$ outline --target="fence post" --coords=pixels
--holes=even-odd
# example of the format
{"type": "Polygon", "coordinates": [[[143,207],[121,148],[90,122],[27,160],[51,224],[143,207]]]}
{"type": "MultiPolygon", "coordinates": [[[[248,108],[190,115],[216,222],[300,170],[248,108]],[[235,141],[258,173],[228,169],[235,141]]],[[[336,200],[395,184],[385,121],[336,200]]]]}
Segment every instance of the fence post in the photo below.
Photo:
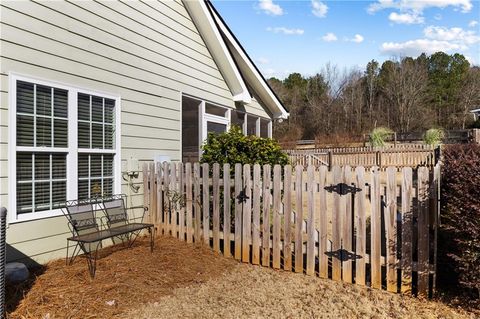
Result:
{"type": "Polygon", "coordinates": [[[328,161],[329,171],[331,171],[333,166],[333,155],[331,150],[329,150],[328,153],[328,161]]]}
{"type": "Polygon", "coordinates": [[[7,211],[5,207],[1,207],[0,210],[0,308],[0,315],[3,317],[5,314],[5,275],[6,253],[6,221],[7,211]]]}

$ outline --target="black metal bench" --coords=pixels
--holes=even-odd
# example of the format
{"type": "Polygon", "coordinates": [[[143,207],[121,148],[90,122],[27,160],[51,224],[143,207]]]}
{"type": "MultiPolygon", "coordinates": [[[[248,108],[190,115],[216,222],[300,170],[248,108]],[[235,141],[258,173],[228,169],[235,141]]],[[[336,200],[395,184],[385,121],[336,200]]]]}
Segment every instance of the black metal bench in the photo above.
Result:
{"type": "Polygon", "coordinates": [[[71,237],[67,238],[67,248],[66,263],[70,265],[81,251],[86,257],[89,271],[92,278],[94,278],[96,269],[96,261],[98,257],[98,251],[102,246],[102,240],[111,239],[115,245],[121,242],[131,247],[142,230],[148,230],[150,237],[150,250],[153,251],[153,231],[154,225],[145,223],[141,222],[130,222],[128,216],[125,204],[126,202],[126,196],[122,194],[107,197],[84,200],[67,201],[62,211],[68,220],[68,225],[72,233],[71,237]],[[75,242],[75,247],[71,257],[69,257],[69,252],[70,242],[75,242]],[[95,215],[97,211],[103,211],[103,216],[99,218],[95,215]]]}

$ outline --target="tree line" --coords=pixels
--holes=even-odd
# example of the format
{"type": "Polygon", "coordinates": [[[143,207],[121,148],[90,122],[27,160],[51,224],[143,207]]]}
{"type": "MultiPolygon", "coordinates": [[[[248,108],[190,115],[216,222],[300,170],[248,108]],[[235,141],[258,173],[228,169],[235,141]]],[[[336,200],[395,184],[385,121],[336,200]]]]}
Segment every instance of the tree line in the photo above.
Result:
{"type": "Polygon", "coordinates": [[[312,76],[305,77],[298,73],[292,73],[283,80],[270,78],[268,82],[290,112],[290,119],[275,125],[275,136],[279,139],[309,139],[328,138],[334,136],[360,136],[371,131],[375,127],[386,127],[398,132],[423,131],[430,128],[463,129],[473,124],[473,118],[469,110],[480,107],[480,67],[471,65],[463,55],[458,53],[450,55],[442,52],[438,52],[430,56],[423,54],[416,58],[409,57],[387,60],[380,65],[376,60],[370,61],[364,70],[354,69],[341,71],[337,66],[327,63],[320,72],[312,76]]]}

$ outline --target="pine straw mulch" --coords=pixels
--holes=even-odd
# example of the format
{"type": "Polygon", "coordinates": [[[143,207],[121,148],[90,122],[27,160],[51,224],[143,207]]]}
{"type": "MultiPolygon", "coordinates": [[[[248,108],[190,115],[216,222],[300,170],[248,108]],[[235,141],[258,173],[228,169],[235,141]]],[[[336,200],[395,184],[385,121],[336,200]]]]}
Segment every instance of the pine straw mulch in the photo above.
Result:
{"type": "Polygon", "coordinates": [[[97,268],[95,279],[91,280],[87,269],[86,260],[78,257],[71,266],[66,266],[63,259],[51,262],[33,276],[32,280],[19,286],[7,287],[7,307],[9,311],[7,318],[110,318],[116,318],[123,313],[144,304],[153,302],[164,296],[171,295],[175,289],[205,282],[233,268],[237,261],[219,256],[206,247],[187,244],[172,238],[161,237],[156,240],[154,252],[150,254],[148,241],[138,241],[134,247],[129,249],[119,246],[102,249],[102,256],[97,262],[97,268]],[[15,300],[15,294],[23,296],[22,300],[15,300]]]}

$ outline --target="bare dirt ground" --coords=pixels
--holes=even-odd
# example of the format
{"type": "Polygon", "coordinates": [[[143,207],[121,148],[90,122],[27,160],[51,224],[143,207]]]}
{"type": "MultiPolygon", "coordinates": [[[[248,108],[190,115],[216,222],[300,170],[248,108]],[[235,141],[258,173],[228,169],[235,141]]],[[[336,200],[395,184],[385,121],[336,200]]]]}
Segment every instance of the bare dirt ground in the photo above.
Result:
{"type": "Polygon", "coordinates": [[[23,286],[25,295],[17,304],[13,295],[22,293],[18,287],[9,287],[10,297],[8,318],[228,318],[474,318],[476,315],[436,302],[422,300],[299,274],[290,273],[239,263],[234,260],[214,254],[209,248],[187,244],[174,239],[161,237],[157,240],[154,253],[150,254],[147,243],[142,241],[132,249],[109,249],[99,263],[96,277],[93,281],[89,278],[85,260],[79,259],[71,266],[65,266],[63,260],[53,262],[29,285],[23,286]]]}

